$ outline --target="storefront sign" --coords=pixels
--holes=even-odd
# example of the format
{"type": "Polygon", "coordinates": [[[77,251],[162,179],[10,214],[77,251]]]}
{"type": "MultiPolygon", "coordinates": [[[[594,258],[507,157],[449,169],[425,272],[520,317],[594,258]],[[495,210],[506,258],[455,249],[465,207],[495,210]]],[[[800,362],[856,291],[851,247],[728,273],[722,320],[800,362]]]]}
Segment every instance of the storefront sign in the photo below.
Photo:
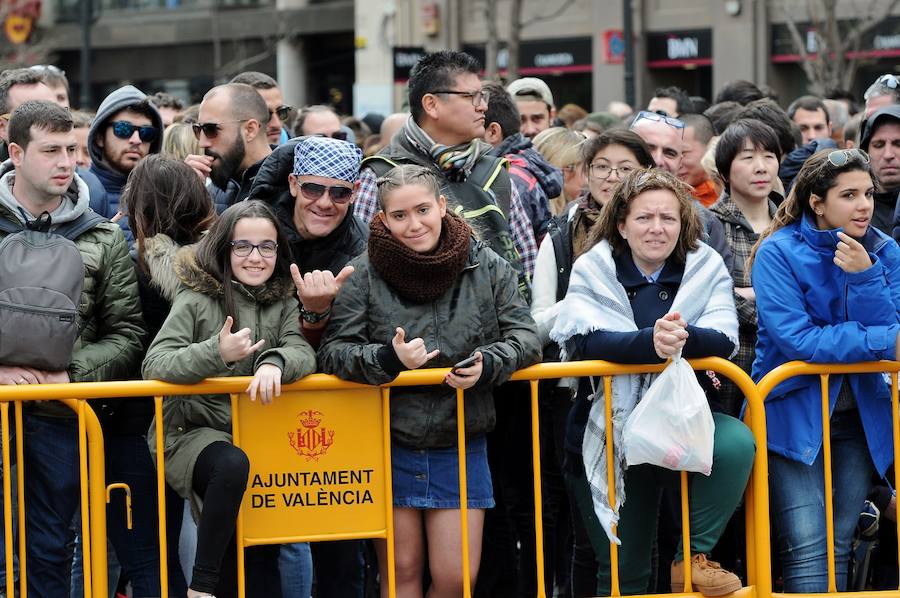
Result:
{"type": "MultiPolygon", "coordinates": [[[[592,72],[592,56],[593,46],[591,37],[573,38],[525,41],[521,42],[519,55],[519,70],[522,75],[536,75],[566,72],[592,72]]],[[[463,50],[477,58],[484,66],[486,57],[484,44],[469,44],[463,46],[463,50]]],[[[503,70],[508,67],[508,52],[505,47],[501,47],[498,51],[497,69],[503,70]]]]}
{"type": "Polygon", "coordinates": [[[603,32],[603,60],[605,64],[620,64],[624,63],[625,51],[624,32],[621,30],[608,30],[603,32]]]}
{"type": "Polygon", "coordinates": [[[712,37],[710,29],[703,30],[663,32],[653,32],[647,34],[647,66],[651,68],[659,68],[676,67],[690,65],[710,65],[712,61],[712,37]]]}
{"type": "Polygon", "coordinates": [[[424,48],[420,46],[412,47],[392,47],[393,59],[393,74],[395,82],[404,82],[408,80],[412,68],[426,53],[424,48]]]}
{"type": "MultiPolygon", "coordinates": [[[[900,56],[900,17],[889,17],[877,25],[874,29],[861,37],[858,51],[847,51],[847,58],[875,58],[900,56]]],[[[772,61],[776,63],[801,62],[802,56],[795,44],[788,26],[783,23],[774,23],[772,27],[772,61]]],[[[816,30],[814,24],[807,22],[795,24],[804,42],[806,53],[813,55],[818,52],[816,30]]],[[[844,39],[857,22],[850,20],[838,21],[838,32],[844,39]]]]}

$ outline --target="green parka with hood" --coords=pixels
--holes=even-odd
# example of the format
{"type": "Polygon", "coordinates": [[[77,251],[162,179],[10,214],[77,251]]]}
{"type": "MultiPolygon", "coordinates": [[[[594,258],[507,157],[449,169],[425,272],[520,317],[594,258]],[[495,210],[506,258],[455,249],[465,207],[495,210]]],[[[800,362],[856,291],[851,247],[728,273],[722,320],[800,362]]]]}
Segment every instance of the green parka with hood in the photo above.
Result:
{"type": "MultiPolygon", "coordinates": [[[[287,384],[315,371],[315,354],[300,332],[298,308],[290,278],[275,275],[259,287],[246,287],[234,280],[235,330],[249,326],[253,342],[266,341],[258,353],[226,366],[219,352],[219,333],[226,319],[223,284],[198,266],[193,249],[187,248],[177,253],[175,270],[183,286],[176,297],[165,323],[150,347],[143,363],[143,378],[186,384],[197,383],[208,377],[251,376],[263,364],[274,364],[282,370],[282,383],[287,384]]],[[[232,442],[230,398],[226,395],[168,396],[164,402],[165,472],[167,481],[179,495],[193,501],[192,476],[196,459],[205,447],[216,441],[232,442]]],[[[156,433],[154,420],[148,434],[148,442],[155,459],[156,433]]]]}
{"type": "MultiPolygon", "coordinates": [[[[84,284],[78,311],[78,320],[83,329],[76,341],[68,374],[72,382],[89,382],[131,379],[136,375],[144,342],[145,332],[141,316],[136,277],[125,239],[121,230],[115,223],[104,221],[79,236],[74,242],[80,253],[84,264],[84,284]]],[[[90,209],[88,186],[76,175],[58,208],[51,213],[52,228],[73,221],[90,209]]],[[[0,165],[0,218],[22,225],[35,219],[14,197],[12,191],[16,173],[10,160],[0,165]]],[[[34,408],[46,415],[72,416],[72,410],[57,403],[42,403],[34,408]]],[[[0,240],[7,235],[0,231],[0,240]]]]}

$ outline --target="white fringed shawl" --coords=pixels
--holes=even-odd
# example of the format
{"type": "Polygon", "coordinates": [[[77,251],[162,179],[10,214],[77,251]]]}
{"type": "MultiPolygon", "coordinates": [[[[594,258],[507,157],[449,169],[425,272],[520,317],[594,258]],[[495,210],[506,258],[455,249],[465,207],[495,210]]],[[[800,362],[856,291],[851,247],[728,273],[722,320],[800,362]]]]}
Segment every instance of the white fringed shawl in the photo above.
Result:
{"type": "MultiPolygon", "coordinates": [[[[567,294],[563,300],[550,338],[561,345],[563,361],[571,354],[570,338],[599,330],[617,332],[638,331],[631,306],[624,287],[618,281],[611,247],[607,241],[602,241],[574,262],[567,294]]],[[[656,375],[621,375],[614,378],[612,384],[612,418],[614,433],[616,500],[615,508],[610,507],[608,493],[604,394],[601,386],[593,398],[582,446],[584,464],[596,514],[611,541],[619,543],[611,528],[618,522],[618,512],[625,500],[624,475],[626,467],[622,431],[626,420],[656,375]]],[[[707,245],[700,243],[698,249],[688,253],[682,280],[671,309],[678,312],[689,325],[721,331],[735,344],[733,356],[738,347],[738,322],[733,296],[733,282],[720,256],[707,245]]]]}

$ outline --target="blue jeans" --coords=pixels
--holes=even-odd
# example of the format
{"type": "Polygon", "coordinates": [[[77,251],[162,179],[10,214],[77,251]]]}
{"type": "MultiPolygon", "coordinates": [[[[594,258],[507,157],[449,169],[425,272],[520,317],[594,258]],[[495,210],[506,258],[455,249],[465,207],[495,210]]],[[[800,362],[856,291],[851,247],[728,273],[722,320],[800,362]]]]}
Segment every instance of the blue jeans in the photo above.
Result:
{"type": "Polygon", "coordinates": [[[278,564],[281,580],[282,598],[310,598],[312,589],[312,559],[309,543],[282,544],[279,551],[278,564]]]}
{"type": "MultiPolygon", "coordinates": [[[[772,519],[776,534],[778,555],[781,559],[785,593],[816,593],[827,592],[827,561],[823,455],[821,450],[812,467],[769,452],[769,482],[772,510],[772,519]]],[[[846,589],[849,554],[853,532],[871,485],[874,468],[858,412],[855,410],[833,414],[831,421],[831,437],[836,585],[839,592],[846,589]]]]}
{"type": "Polygon", "coordinates": [[[79,455],[76,422],[71,419],[44,417],[26,413],[24,419],[24,454],[26,517],[25,516],[28,595],[64,597],[70,594],[70,570],[72,554],[70,544],[70,525],[80,503],[79,455]]]}

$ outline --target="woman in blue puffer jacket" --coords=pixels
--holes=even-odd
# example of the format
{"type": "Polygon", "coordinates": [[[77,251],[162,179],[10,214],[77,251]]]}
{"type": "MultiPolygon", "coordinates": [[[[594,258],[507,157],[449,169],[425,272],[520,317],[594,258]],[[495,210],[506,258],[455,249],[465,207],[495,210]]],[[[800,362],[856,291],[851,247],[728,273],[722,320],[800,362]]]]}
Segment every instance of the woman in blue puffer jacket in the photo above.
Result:
{"type": "MultiPolygon", "coordinates": [[[[751,258],[753,287],[756,294],[759,331],[752,376],[757,381],[781,364],[794,360],[818,363],[849,363],[897,358],[900,325],[900,249],[892,239],[870,225],[874,207],[874,186],[867,155],[862,150],[833,150],[814,154],[799,172],[790,195],[777,212],[770,230],[762,237],[751,258]]],[[[821,389],[818,376],[803,376],[787,380],[775,388],[766,401],[772,515],[783,572],[785,593],[827,592],[827,566],[822,443],[821,389]]],[[[838,590],[845,590],[851,537],[869,488],[874,470],[883,476],[893,457],[889,387],[880,374],[831,375],[829,383],[834,509],[835,569],[838,590]]]]}

